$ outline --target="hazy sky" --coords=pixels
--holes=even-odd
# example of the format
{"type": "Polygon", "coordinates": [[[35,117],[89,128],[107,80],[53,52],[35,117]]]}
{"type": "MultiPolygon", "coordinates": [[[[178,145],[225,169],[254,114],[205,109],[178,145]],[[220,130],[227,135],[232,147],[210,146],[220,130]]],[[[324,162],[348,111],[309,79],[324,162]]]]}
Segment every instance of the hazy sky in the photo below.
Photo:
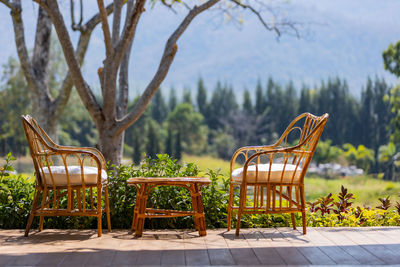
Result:
{"type": "MultiPolygon", "coordinates": [[[[275,34],[265,30],[256,18],[248,13],[241,13],[244,23],[240,26],[225,19],[220,10],[207,11],[196,18],[178,42],[178,52],[162,88],[175,87],[179,90],[185,87],[194,87],[199,76],[203,77],[208,88],[213,88],[217,80],[231,84],[239,91],[246,87],[252,90],[259,78],[265,83],[269,75],[283,83],[293,80],[298,87],[303,83],[311,85],[319,84],[321,79],[326,79],[337,75],[347,79],[352,92],[357,95],[368,76],[384,76],[391,84],[396,81],[392,75],[384,71],[381,54],[390,42],[395,42],[400,39],[400,1],[396,0],[375,1],[369,0],[333,0],[305,1],[287,1],[281,6],[283,13],[291,20],[307,24],[307,30],[301,32],[302,38],[284,35],[278,41],[275,34]]],[[[154,8],[148,7],[139,24],[137,36],[134,43],[130,66],[130,82],[133,95],[142,90],[150,80],[158,65],[165,42],[182,19],[185,14],[183,9],[176,14],[156,4],[154,8]]],[[[92,37],[84,68],[85,76],[93,87],[98,87],[97,69],[104,58],[104,47],[102,33],[99,26],[92,37]]],[[[11,20],[8,9],[0,3],[0,36],[2,43],[0,54],[0,64],[4,64],[10,56],[16,56],[11,20]]],[[[37,13],[37,5],[28,0],[23,0],[27,44],[32,49],[37,13]]],[[[85,1],[85,11],[92,13],[96,11],[96,0],[85,1]]],[[[68,1],[63,1],[61,6],[65,11],[69,10],[68,1]]]]}

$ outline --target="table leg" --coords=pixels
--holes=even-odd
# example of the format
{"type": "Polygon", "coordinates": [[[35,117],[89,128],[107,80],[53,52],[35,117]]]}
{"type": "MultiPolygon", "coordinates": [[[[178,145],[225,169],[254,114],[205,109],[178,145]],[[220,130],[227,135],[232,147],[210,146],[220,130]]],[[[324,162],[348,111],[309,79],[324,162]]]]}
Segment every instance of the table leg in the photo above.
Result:
{"type": "Polygon", "coordinates": [[[147,186],[148,185],[145,184],[141,185],[137,193],[136,206],[135,204],[132,226],[132,231],[135,231],[135,236],[140,237],[142,236],[142,233],[144,228],[145,218],[145,214],[147,199],[148,197],[147,186]]]}
{"type": "Polygon", "coordinates": [[[134,207],[133,218],[132,222],[131,231],[134,232],[136,230],[137,226],[138,213],[139,207],[139,203],[141,191],[141,186],[139,185],[135,188],[137,188],[136,193],[136,202],[134,207]]]}
{"type": "Polygon", "coordinates": [[[195,212],[194,221],[195,219],[195,226],[198,231],[200,236],[205,236],[206,234],[206,229],[204,213],[204,209],[201,196],[201,192],[199,187],[198,184],[192,184],[191,186],[192,204],[193,208],[195,212]]]}

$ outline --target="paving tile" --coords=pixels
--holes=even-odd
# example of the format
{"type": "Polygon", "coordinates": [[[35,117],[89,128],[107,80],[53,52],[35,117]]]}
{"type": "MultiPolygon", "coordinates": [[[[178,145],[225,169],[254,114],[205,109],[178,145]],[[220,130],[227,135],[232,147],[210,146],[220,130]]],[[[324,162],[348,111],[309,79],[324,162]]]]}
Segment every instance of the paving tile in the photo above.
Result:
{"type": "Polygon", "coordinates": [[[321,234],[331,240],[339,247],[354,258],[360,263],[364,265],[367,264],[378,265],[382,265],[386,263],[378,258],[367,250],[347,237],[345,234],[348,230],[344,229],[340,231],[337,229],[331,229],[317,229],[321,234]]]}
{"type": "Polygon", "coordinates": [[[102,237],[98,238],[95,230],[55,230],[49,229],[42,232],[33,231],[28,238],[23,237],[23,230],[0,230],[0,266],[156,266],[197,266],[201,265],[226,266],[240,265],[244,266],[275,265],[369,265],[400,264],[400,227],[369,227],[367,228],[308,228],[308,234],[304,235],[299,231],[290,228],[246,229],[241,229],[241,235],[237,238],[232,231],[228,232],[224,229],[208,230],[206,237],[199,237],[197,232],[190,230],[162,230],[154,231],[146,230],[142,238],[136,238],[126,230],[116,230],[111,233],[104,232],[102,237]]]}

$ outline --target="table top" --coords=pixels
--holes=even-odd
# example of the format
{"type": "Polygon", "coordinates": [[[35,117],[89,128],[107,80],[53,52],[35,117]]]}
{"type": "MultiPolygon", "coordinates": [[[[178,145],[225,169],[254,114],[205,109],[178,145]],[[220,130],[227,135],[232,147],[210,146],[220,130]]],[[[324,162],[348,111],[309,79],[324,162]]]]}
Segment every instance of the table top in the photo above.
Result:
{"type": "Polygon", "coordinates": [[[206,184],[210,184],[211,180],[209,178],[203,177],[135,177],[127,180],[127,184],[151,183],[152,184],[174,184],[191,183],[206,184]]]}

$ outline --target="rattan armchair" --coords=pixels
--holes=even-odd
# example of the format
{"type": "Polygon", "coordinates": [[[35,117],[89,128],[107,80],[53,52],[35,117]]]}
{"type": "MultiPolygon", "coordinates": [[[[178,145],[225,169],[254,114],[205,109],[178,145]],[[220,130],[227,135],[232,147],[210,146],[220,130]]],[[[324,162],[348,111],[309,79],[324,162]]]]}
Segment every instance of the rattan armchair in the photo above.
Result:
{"type": "Polygon", "coordinates": [[[39,231],[43,231],[44,216],[86,216],[97,217],[97,228],[99,238],[102,234],[102,214],[105,210],[107,217],[108,230],[111,231],[107,181],[106,164],[103,156],[100,151],[94,148],[61,146],[54,143],[46,133],[31,116],[27,115],[21,117],[34,165],[36,178],[34,198],[30,215],[26,227],[25,236],[28,236],[31,225],[35,216],[39,216],[39,231]],[[102,191],[104,188],[104,195],[105,209],[102,209],[102,191]]]}
{"type": "Polygon", "coordinates": [[[228,230],[230,230],[232,213],[237,211],[236,235],[239,235],[242,214],[261,214],[290,213],[294,230],[296,227],[294,213],[301,212],[302,214],[303,234],[306,234],[306,225],[304,183],[304,178],[320,137],[327,121],[329,115],[325,114],[319,117],[313,115],[309,113],[303,113],[293,120],[279,139],[275,144],[268,146],[256,146],[242,147],[235,152],[232,158],[230,168],[230,191],[228,211],[228,230]],[[240,196],[238,206],[234,206],[234,187],[240,187],[240,196]],[[242,168],[234,169],[234,166],[239,162],[244,163],[242,168]],[[289,146],[290,140],[294,140],[295,146],[289,146]],[[253,193],[251,197],[247,197],[250,192],[253,193]]]}

